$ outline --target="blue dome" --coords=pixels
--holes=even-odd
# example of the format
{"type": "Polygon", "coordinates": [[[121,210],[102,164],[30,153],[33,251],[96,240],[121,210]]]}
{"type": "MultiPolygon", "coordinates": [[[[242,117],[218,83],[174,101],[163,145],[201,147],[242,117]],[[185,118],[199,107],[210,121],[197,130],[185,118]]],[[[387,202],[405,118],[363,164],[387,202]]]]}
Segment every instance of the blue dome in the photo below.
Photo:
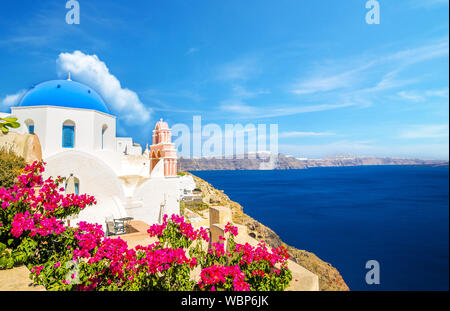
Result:
{"type": "Polygon", "coordinates": [[[78,82],[67,80],[53,80],[41,83],[33,87],[24,95],[19,104],[18,107],[45,106],[52,106],[72,108],[77,108],[94,110],[110,114],[109,110],[99,95],[93,90],[87,86],[78,82]]]}

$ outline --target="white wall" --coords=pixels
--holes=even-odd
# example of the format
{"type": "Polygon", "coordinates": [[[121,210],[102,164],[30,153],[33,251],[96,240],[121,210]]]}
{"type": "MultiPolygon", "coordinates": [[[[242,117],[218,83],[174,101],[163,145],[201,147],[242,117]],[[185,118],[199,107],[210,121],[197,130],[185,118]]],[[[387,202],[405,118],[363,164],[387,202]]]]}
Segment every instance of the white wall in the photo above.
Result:
{"type": "Polygon", "coordinates": [[[169,215],[174,214],[179,214],[179,197],[178,193],[179,189],[179,177],[173,177],[171,178],[153,178],[148,180],[136,189],[134,195],[135,205],[133,206],[127,207],[127,213],[136,219],[141,219],[150,225],[153,224],[158,223],[161,202],[162,203],[166,201],[165,213],[169,215]]]}
{"type": "Polygon", "coordinates": [[[91,222],[95,222],[104,225],[105,221],[105,217],[112,216],[116,218],[125,217],[126,213],[124,205],[125,199],[121,183],[114,171],[100,159],[86,153],[78,151],[66,151],[44,159],[47,163],[44,178],[51,176],[58,176],[69,177],[71,173],[80,180],[79,189],[80,194],[86,193],[94,196],[98,204],[87,208],[79,214],[78,219],[91,222]]]}
{"type": "Polygon", "coordinates": [[[116,139],[117,147],[117,151],[123,154],[132,155],[140,155],[143,153],[142,148],[143,147],[138,144],[134,144],[132,138],[128,137],[117,137],[116,139]]]}
{"type": "Polygon", "coordinates": [[[94,115],[94,143],[95,149],[100,149],[112,151],[116,151],[116,119],[111,116],[97,112],[94,115]],[[102,149],[102,129],[105,124],[107,128],[104,135],[103,145],[102,149]]]}
{"type": "Polygon", "coordinates": [[[43,106],[41,107],[12,107],[12,115],[16,116],[21,124],[19,131],[24,133],[28,131],[25,121],[29,119],[34,121],[35,131],[39,138],[43,149],[43,158],[47,157],[62,151],[70,150],[73,148],[62,148],[62,126],[65,121],[70,120],[75,123],[75,141],[73,150],[92,152],[103,149],[101,147],[102,126],[107,124],[108,128],[105,134],[105,138],[104,142],[105,150],[115,151],[116,147],[115,141],[116,121],[116,117],[92,110],[58,107],[43,106]]]}
{"type": "Polygon", "coordinates": [[[180,197],[184,197],[186,191],[187,195],[192,195],[192,191],[196,188],[196,184],[192,176],[190,175],[179,176],[179,191],[180,197]]]}
{"type": "Polygon", "coordinates": [[[19,133],[28,133],[28,129],[26,123],[27,120],[32,120],[35,126],[35,133],[39,133],[39,139],[43,150],[45,143],[46,139],[47,127],[46,125],[47,121],[47,112],[45,107],[23,109],[19,107],[11,107],[11,115],[18,118],[18,122],[21,124],[20,128],[14,130],[19,133]]]}
{"type": "Polygon", "coordinates": [[[128,147],[129,149],[131,145],[132,147],[132,138],[128,137],[116,137],[117,147],[117,151],[121,153],[121,154],[125,154],[125,151],[128,151],[128,147]]]}
{"type": "Polygon", "coordinates": [[[160,159],[157,163],[155,167],[151,170],[150,174],[152,178],[162,178],[165,176],[164,173],[164,159],[160,159]]]}
{"type": "Polygon", "coordinates": [[[150,177],[150,160],[146,154],[142,154],[140,155],[126,155],[122,156],[121,163],[121,175],[138,175],[144,177],[150,177]]]}

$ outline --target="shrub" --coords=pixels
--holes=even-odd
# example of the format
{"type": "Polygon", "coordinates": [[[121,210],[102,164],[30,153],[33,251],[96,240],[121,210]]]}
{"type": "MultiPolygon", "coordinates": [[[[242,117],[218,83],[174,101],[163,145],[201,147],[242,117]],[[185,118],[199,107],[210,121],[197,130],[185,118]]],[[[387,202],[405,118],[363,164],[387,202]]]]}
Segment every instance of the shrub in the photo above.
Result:
{"type": "Polygon", "coordinates": [[[0,249],[3,249],[0,264],[0,269],[24,263],[35,264],[46,262],[52,257],[57,256],[70,239],[71,231],[64,227],[62,219],[66,217],[77,213],[89,205],[95,204],[95,200],[92,196],[84,195],[79,196],[71,194],[63,195],[64,188],[59,188],[62,178],[55,179],[49,178],[44,181],[41,174],[44,170],[44,162],[36,162],[31,165],[26,166],[23,174],[17,177],[17,183],[8,189],[0,188],[0,249]],[[6,247],[12,250],[10,254],[6,254],[6,247]]]}
{"type": "Polygon", "coordinates": [[[185,207],[186,205],[184,201],[182,200],[181,199],[179,203],[180,211],[180,215],[182,215],[183,216],[185,212],[185,207]]]}
{"type": "Polygon", "coordinates": [[[189,203],[185,203],[185,207],[186,207],[195,211],[200,211],[205,210],[209,208],[209,205],[207,203],[201,202],[191,202],[189,203]]]}
{"type": "Polygon", "coordinates": [[[24,158],[18,156],[13,152],[4,148],[0,148],[0,188],[3,187],[7,189],[11,188],[16,181],[17,176],[20,175],[21,171],[26,165],[24,158]]]}

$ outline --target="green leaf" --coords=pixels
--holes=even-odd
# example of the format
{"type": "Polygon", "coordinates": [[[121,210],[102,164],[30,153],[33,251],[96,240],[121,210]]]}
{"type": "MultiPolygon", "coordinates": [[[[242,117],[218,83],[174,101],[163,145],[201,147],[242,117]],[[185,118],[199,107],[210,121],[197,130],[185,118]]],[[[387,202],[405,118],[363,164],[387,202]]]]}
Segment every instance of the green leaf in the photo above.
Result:
{"type": "Polygon", "coordinates": [[[8,122],[14,122],[18,120],[16,117],[12,117],[10,118],[0,118],[2,120],[8,122]]]}
{"type": "Polygon", "coordinates": [[[0,268],[5,268],[7,264],[7,258],[5,257],[0,257],[0,268]]]}
{"type": "Polygon", "coordinates": [[[14,260],[12,258],[8,258],[7,263],[7,269],[9,269],[13,268],[14,264],[14,260]]]}

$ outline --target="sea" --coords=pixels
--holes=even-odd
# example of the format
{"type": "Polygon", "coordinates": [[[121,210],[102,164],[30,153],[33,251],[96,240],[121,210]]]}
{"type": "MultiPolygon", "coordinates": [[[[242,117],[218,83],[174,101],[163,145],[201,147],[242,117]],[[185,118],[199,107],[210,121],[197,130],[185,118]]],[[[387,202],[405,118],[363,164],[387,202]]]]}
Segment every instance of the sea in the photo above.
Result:
{"type": "Polygon", "coordinates": [[[312,168],[300,170],[220,171],[196,171],[191,173],[211,183],[216,188],[224,191],[230,198],[243,206],[244,212],[275,231],[284,242],[294,247],[312,252],[320,258],[336,267],[351,290],[365,291],[380,290],[394,291],[401,290],[449,290],[449,168],[425,166],[358,166],[354,167],[338,167],[312,168]],[[376,265],[369,264],[375,259],[376,265]],[[379,275],[378,281],[374,273],[379,275]]]}

